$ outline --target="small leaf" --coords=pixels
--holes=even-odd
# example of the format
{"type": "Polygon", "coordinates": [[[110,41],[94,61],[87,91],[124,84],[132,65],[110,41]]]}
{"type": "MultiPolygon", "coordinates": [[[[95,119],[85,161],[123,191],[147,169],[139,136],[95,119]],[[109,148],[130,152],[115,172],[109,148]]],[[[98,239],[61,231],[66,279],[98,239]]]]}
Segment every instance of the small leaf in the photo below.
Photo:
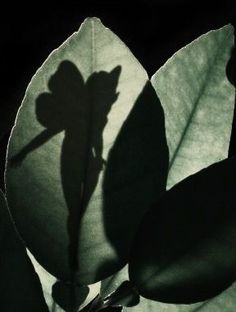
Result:
{"type": "Polygon", "coordinates": [[[33,78],[27,90],[16,120],[16,124],[12,132],[7,155],[6,182],[7,196],[12,214],[18,229],[27,246],[39,263],[58,279],[75,282],[86,285],[105,278],[118,270],[127,262],[130,245],[137,227],[144,212],[159,192],[163,192],[166,183],[167,145],[165,140],[163,112],[154,90],[149,83],[146,72],[119,38],[108,29],[96,18],[88,18],[82,25],[79,31],[75,33],[60,47],[51,54],[33,78]]]}
{"type": "Polygon", "coordinates": [[[228,154],[234,107],[235,94],[235,90],[226,77],[226,65],[229,60],[234,41],[233,28],[230,24],[224,27],[215,31],[211,31],[191,43],[179,51],[162,67],[157,72],[152,78],[152,83],[162,104],[165,114],[166,133],[170,156],[168,180],[167,187],[169,188],[188,176],[219,160],[226,158],[228,154]]]}
{"type": "Polygon", "coordinates": [[[211,166],[184,180],[171,189],[146,215],[140,227],[133,246],[129,269],[130,278],[143,297],[169,303],[191,303],[208,299],[218,294],[231,285],[235,281],[236,243],[236,221],[235,198],[236,185],[235,181],[236,163],[236,158],[232,158],[220,162],[211,166]]]}
{"type": "Polygon", "coordinates": [[[25,249],[16,232],[10,217],[5,199],[3,194],[0,190],[0,295],[0,309],[4,312],[33,312],[31,311],[40,312],[48,312],[48,309],[44,299],[42,289],[37,275],[34,270],[33,266],[28,257],[25,249]]]}

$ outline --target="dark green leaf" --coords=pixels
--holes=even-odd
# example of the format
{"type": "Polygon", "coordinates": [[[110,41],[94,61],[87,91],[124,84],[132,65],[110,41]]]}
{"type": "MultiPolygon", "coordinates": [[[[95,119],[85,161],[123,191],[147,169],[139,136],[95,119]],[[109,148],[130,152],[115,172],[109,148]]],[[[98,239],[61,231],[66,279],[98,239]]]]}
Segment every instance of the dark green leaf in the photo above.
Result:
{"type": "Polygon", "coordinates": [[[215,164],[184,180],[171,189],[146,215],[139,230],[133,246],[129,270],[131,280],[137,287],[141,295],[147,298],[170,303],[189,303],[207,299],[218,294],[231,285],[235,281],[236,245],[236,215],[235,204],[236,180],[235,176],[236,168],[236,157],[215,164]]]}
{"type": "Polygon", "coordinates": [[[47,312],[48,309],[44,299],[42,289],[37,275],[27,255],[26,250],[18,236],[11,220],[3,193],[0,190],[0,310],[4,312],[47,312]]]}
{"type": "MultiPolygon", "coordinates": [[[[124,123],[118,136],[109,154],[103,185],[104,189],[104,205],[103,210],[105,230],[108,238],[123,261],[123,266],[127,261],[127,256],[136,230],[143,216],[147,209],[165,189],[167,173],[168,159],[168,152],[165,138],[164,127],[164,118],[161,106],[149,82],[147,83],[135,104],[127,119],[124,123]]],[[[110,264],[105,263],[105,268],[110,264]]]]}

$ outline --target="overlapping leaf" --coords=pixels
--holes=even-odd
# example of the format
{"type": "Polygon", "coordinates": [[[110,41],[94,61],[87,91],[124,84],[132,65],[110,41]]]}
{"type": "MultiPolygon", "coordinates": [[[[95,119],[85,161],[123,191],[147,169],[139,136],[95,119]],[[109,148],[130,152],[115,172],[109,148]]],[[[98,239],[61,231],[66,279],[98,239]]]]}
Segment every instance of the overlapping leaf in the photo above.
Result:
{"type": "Polygon", "coordinates": [[[169,188],[188,176],[215,162],[223,159],[227,157],[231,131],[234,107],[235,89],[226,76],[226,65],[229,60],[234,40],[232,25],[227,25],[220,29],[212,31],[200,37],[176,53],[173,57],[169,59],[165,65],[158,70],[151,80],[163,107],[165,115],[165,125],[170,157],[169,162],[169,169],[167,187],[169,188]]]}
{"type": "Polygon", "coordinates": [[[131,280],[137,287],[142,295],[148,298],[169,303],[190,303],[205,300],[217,295],[232,284],[235,280],[235,270],[236,252],[234,247],[236,242],[236,213],[234,201],[235,193],[235,180],[236,158],[225,160],[213,165],[186,179],[171,189],[146,215],[140,228],[134,244],[129,270],[131,280]]]}

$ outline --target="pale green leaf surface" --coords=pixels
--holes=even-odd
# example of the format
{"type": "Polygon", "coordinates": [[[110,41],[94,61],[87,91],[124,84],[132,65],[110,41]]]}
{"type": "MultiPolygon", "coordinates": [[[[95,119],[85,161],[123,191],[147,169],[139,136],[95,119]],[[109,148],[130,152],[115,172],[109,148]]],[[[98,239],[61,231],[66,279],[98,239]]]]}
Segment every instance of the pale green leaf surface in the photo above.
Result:
{"type": "Polygon", "coordinates": [[[16,232],[9,213],[4,195],[0,190],[0,310],[4,312],[29,312],[33,311],[38,312],[49,312],[44,298],[40,282],[38,277],[34,270],[34,268],[27,255],[26,250],[16,232]]]}
{"type": "Polygon", "coordinates": [[[233,84],[232,86],[226,76],[226,67],[234,41],[233,28],[230,24],[220,29],[208,32],[197,39],[179,51],[162,66],[154,75],[151,80],[163,107],[165,115],[166,133],[169,150],[169,169],[167,187],[168,189],[186,177],[217,161],[227,158],[233,116],[235,92],[233,84]]]}
{"type": "Polygon", "coordinates": [[[51,54],[35,75],[28,87],[10,138],[7,157],[6,180],[7,197],[12,214],[18,229],[29,249],[41,265],[59,279],[68,280],[76,278],[81,284],[91,284],[108,276],[123,266],[127,260],[128,252],[133,234],[145,210],[155,198],[157,193],[163,191],[166,178],[165,170],[159,170],[158,163],[164,167],[167,162],[167,147],[164,135],[163,112],[145,71],[121,40],[108,29],[97,18],[88,18],[82,25],[66,42],[51,54]],[[152,133],[157,133],[157,140],[152,140],[152,133]],[[71,277],[72,271],[77,273],[71,277]]]}
{"type": "MultiPolygon", "coordinates": [[[[96,19],[87,19],[78,32],[74,34],[58,49],[52,53],[34,77],[29,86],[17,118],[16,126],[12,134],[8,154],[8,159],[15,155],[45,128],[37,121],[35,102],[42,93],[48,92],[48,85],[50,77],[57,71],[61,63],[65,60],[72,62],[80,72],[85,82],[94,72],[104,71],[108,73],[118,65],[122,65],[122,73],[119,79],[119,86],[117,90],[120,94],[109,116],[110,121],[113,126],[105,129],[103,134],[104,146],[102,158],[106,159],[110,147],[123,121],[146,82],[147,78],[144,71],[134,58],[126,56],[130,53],[117,38],[96,19]],[[128,87],[136,91],[132,92],[125,92],[127,78],[132,84],[128,87]],[[135,75],[137,79],[134,81],[131,77],[135,75]]],[[[61,150],[64,136],[64,132],[60,132],[53,137],[44,144],[30,153],[20,166],[13,168],[8,167],[7,174],[7,195],[11,209],[19,230],[36,259],[58,277],[69,278],[68,250],[69,240],[67,228],[68,208],[64,197],[61,180],[60,167],[61,150]],[[38,233],[38,227],[42,230],[40,237],[38,233]],[[45,219],[49,225],[45,227],[45,219]],[[51,246],[49,249],[44,246],[51,246]],[[20,217],[24,215],[24,220],[20,217]]],[[[85,259],[90,259],[95,269],[104,258],[113,260],[117,257],[112,247],[107,243],[103,227],[103,217],[101,211],[101,176],[87,210],[92,210],[90,219],[85,221],[83,227],[89,227],[88,235],[83,238],[80,255],[85,259]]],[[[84,266],[83,273],[83,281],[89,282],[94,280],[95,270],[89,266],[87,261],[83,265],[82,260],[79,264],[84,266]],[[88,270],[92,272],[90,278],[88,270]]],[[[78,145],[81,139],[78,132],[78,145]]],[[[80,185],[78,185],[78,194],[80,191],[80,185]]],[[[96,93],[91,95],[96,98],[96,93]]],[[[84,166],[84,164],[78,164],[78,166],[84,166]]]]}

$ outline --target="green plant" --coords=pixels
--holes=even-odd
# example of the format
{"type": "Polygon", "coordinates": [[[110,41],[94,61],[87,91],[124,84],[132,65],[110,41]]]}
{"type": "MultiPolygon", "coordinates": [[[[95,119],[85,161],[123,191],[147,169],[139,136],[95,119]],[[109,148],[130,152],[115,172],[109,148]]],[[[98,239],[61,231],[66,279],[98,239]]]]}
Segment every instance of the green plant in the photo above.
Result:
{"type": "MultiPolygon", "coordinates": [[[[33,78],[27,90],[9,140],[5,179],[7,204],[2,193],[1,206],[4,215],[3,222],[9,218],[6,208],[8,203],[16,228],[28,249],[29,256],[41,281],[42,289],[21,241],[11,226],[15,244],[13,257],[6,246],[8,234],[2,234],[4,259],[19,259],[19,266],[15,266],[15,273],[27,276],[26,288],[19,286],[19,292],[12,287],[7,292],[9,299],[3,304],[5,311],[94,311],[105,310],[144,311],[218,311],[213,302],[235,297],[232,289],[224,290],[234,282],[235,244],[236,233],[234,229],[235,212],[229,199],[234,195],[234,180],[235,158],[227,159],[233,116],[235,92],[234,86],[227,80],[226,69],[233,46],[233,28],[229,25],[204,35],[178,52],[149,80],[145,71],[125,45],[96,18],[89,18],[82,25],[65,43],[51,54],[33,78]],[[222,294],[206,307],[206,300],[217,295],[222,294]],[[228,257],[221,257],[222,251],[228,257]]],[[[12,267],[10,262],[1,281],[7,280],[12,267]]]]}

